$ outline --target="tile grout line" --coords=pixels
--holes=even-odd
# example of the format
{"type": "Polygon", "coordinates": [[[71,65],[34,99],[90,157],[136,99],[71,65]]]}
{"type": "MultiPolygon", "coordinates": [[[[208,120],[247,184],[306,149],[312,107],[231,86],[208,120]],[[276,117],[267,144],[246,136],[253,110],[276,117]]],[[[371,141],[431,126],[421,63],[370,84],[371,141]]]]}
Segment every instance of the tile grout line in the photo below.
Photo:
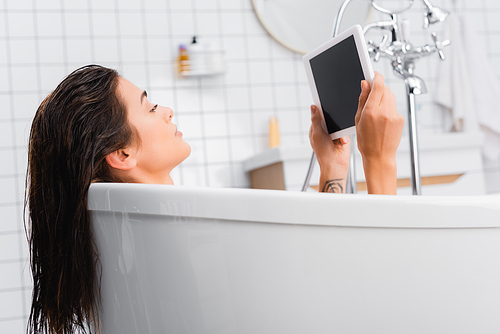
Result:
{"type": "MultiPolygon", "coordinates": [[[[14,82],[13,77],[12,68],[8,65],[8,80],[10,89],[9,92],[10,115],[11,117],[12,141],[15,145],[17,140],[16,135],[15,121],[14,100],[13,94],[14,90],[13,83],[14,82]]],[[[4,20],[6,37],[7,57],[7,64],[10,65],[12,64],[12,58],[10,44],[11,37],[10,34],[10,28],[8,24],[8,13],[4,11],[4,20]]],[[[18,319],[25,319],[26,317],[24,313],[26,309],[25,301],[23,296],[21,296],[21,314],[18,319]]],[[[14,168],[17,172],[19,168],[17,161],[17,157],[16,150],[13,150],[12,152],[14,168]]],[[[19,192],[17,178],[13,178],[15,188],[14,193],[15,197],[19,200],[19,192]]],[[[18,223],[22,221],[20,215],[20,210],[21,206],[19,203],[16,207],[16,219],[18,223]]],[[[17,237],[18,251],[22,251],[22,244],[20,241],[21,237],[19,236],[17,237]]],[[[7,9],[7,0],[4,0],[4,4],[7,9]]],[[[17,268],[19,269],[21,275],[21,267],[17,268]]],[[[21,255],[21,252],[18,254],[21,255]]]]}
{"type": "MultiPolygon", "coordinates": [[[[228,153],[228,158],[230,178],[230,187],[236,187],[236,179],[234,169],[234,161],[233,156],[232,145],[231,120],[229,108],[229,104],[227,88],[226,76],[225,75],[221,78],[223,83],[221,89],[223,94],[224,112],[226,123],[226,137],[228,153]]],[[[217,0],[217,9],[218,27],[219,47],[223,50],[225,50],[224,38],[222,20],[222,15],[221,4],[220,0],[217,0]]]]}

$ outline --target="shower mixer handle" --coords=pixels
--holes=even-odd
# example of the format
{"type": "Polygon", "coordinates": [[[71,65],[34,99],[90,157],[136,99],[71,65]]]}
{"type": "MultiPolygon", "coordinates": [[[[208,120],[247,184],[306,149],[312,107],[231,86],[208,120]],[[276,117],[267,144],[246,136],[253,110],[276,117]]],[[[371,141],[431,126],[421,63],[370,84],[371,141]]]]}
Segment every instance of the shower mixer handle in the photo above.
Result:
{"type": "MultiPolygon", "coordinates": [[[[421,47],[414,47],[409,41],[409,22],[405,20],[402,23],[401,33],[396,33],[390,29],[392,37],[384,33],[382,40],[378,45],[371,40],[368,41],[368,51],[374,61],[378,62],[381,56],[389,58],[393,64],[406,64],[405,69],[413,66],[408,64],[413,62],[417,59],[431,54],[437,52],[440,58],[444,60],[445,56],[443,51],[443,47],[449,45],[451,41],[447,40],[442,42],[438,40],[435,31],[431,35],[433,42],[432,44],[428,44],[421,47]],[[394,40],[394,36],[398,37],[398,39],[394,40]]],[[[384,21],[382,25],[372,24],[367,25],[363,30],[365,33],[369,30],[374,28],[383,29],[388,29],[389,25],[387,21],[384,21]]],[[[397,23],[394,20],[394,25],[397,23]]]]}
{"type": "Polygon", "coordinates": [[[433,45],[426,45],[422,47],[415,49],[414,56],[413,54],[411,58],[415,59],[423,56],[433,54],[431,53],[437,52],[440,58],[443,60],[445,59],[445,54],[444,56],[443,48],[451,43],[450,40],[440,41],[437,39],[437,35],[434,31],[431,35],[433,41],[433,45]]]}
{"type": "Polygon", "coordinates": [[[368,45],[369,47],[368,51],[373,54],[373,57],[374,61],[378,62],[382,53],[387,53],[387,42],[389,39],[388,35],[384,35],[381,42],[378,46],[371,40],[368,41],[368,45]]]}
{"type": "Polygon", "coordinates": [[[437,35],[434,31],[431,35],[432,39],[434,43],[435,49],[438,53],[440,58],[443,60],[445,59],[445,56],[442,50],[443,47],[446,46],[450,44],[450,40],[446,40],[442,42],[438,41],[437,36],[437,35]]]}
{"type": "Polygon", "coordinates": [[[411,43],[405,42],[398,42],[400,41],[393,42],[388,46],[384,46],[382,49],[376,46],[373,42],[369,41],[369,52],[373,54],[378,51],[384,51],[383,55],[391,59],[394,67],[399,64],[403,64],[405,68],[411,68],[413,63],[418,59],[432,54],[436,52],[443,61],[445,59],[445,55],[443,51],[443,48],[451,43],[450,40],[440,41],[437,38],[436,32],[431,35],[433,42],[432,44],[427,44],[421,47],[414,47],[411,43]]]}

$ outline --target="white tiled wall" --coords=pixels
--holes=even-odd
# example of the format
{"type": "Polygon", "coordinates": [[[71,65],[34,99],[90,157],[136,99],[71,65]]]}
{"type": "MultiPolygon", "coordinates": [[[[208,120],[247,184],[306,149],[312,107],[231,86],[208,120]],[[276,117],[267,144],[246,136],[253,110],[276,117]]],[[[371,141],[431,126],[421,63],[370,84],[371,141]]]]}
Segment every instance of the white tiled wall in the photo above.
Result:
{"type": "MultiPolygon", "coordinates": [[[[174,119],[192,147],[192,155],[172,174],[177,184],[222,187],[245,187],[250,184],[242,169],[240,161],[266,148],[269,117],[274,114],[279,117],[282,145],[308,144],[309,113],[310,95],[299,56],[283,48],[268,36],[255,17],[250,0],[42,0],[0,0],[0,155],[0,238],[0,333],[23,333],[29,309],[30,284],[27,265],[27,250],[22,220],[22,213],[26,159],[26,141],[31,119],[40,101],[70,71],[85,64],[97,63],[118,69],[123,76],[148,91],[152,101],[171,107],[175,110],[174,119]],[[203,41],[212,43],[225,51],[227,74],[218,77],[181,80],[174,76],[173,63],[179,43],[188,43],[195,33],[203,41]]],[[[500,80],[500,2],[496,0],[456,0],[456,11],[474,17],[478,37],[487,41],[489,55],[500,80]]],[[[426,80],[430,93],[418,97],[420,134],[442,132],[442,117],[431,105],[439,61],[438,56],[419,62],[415,72],[426,80]]],[[[392,75],[387,61],[382,61],[374,67],[386,76],[386,80],[398,97],[398,109],[405,115],[406,106],[403,82],[392,75]]],[[[485,167],[490,192],[500,191],[500,161],[487,161],[485,167]]],[[[423,33],[418,22],[413,25],[412,38],[417,44],[431,42],[427,32],[423,33]]],[[[434,4],[450,8],[452,0],[433,0],[434,4]]],[[[410,18],[421,20],[420,12],[415,11],[410,18]]]]}

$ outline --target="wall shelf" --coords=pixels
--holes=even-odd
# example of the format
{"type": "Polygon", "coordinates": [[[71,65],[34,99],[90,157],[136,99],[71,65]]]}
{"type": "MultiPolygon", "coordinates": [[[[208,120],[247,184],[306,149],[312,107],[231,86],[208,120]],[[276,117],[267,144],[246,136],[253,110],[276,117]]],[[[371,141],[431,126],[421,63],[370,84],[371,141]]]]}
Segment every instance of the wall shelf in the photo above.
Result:
{"type": "Polygon", "coordinates": [[[226,68],[224,62],[224,52],[219,50],[206,50],[206,51],[190,54],[190,59],[181,61],[176,60],[174,66],[179,78],[198,77],[203,77],[220,75],[226,72],[226,68]]]}

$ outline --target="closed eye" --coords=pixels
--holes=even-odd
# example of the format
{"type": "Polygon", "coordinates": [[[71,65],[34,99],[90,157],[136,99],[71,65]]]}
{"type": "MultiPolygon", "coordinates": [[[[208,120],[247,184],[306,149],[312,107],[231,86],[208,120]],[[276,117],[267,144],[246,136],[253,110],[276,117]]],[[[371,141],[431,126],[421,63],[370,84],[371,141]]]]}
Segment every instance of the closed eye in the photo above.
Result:
{"type": "Polygon", "coordinates": [[[156,110],[158,106],[158,104],[157,104],[149,111],[152,112],[156,112],[156,110]]]}

